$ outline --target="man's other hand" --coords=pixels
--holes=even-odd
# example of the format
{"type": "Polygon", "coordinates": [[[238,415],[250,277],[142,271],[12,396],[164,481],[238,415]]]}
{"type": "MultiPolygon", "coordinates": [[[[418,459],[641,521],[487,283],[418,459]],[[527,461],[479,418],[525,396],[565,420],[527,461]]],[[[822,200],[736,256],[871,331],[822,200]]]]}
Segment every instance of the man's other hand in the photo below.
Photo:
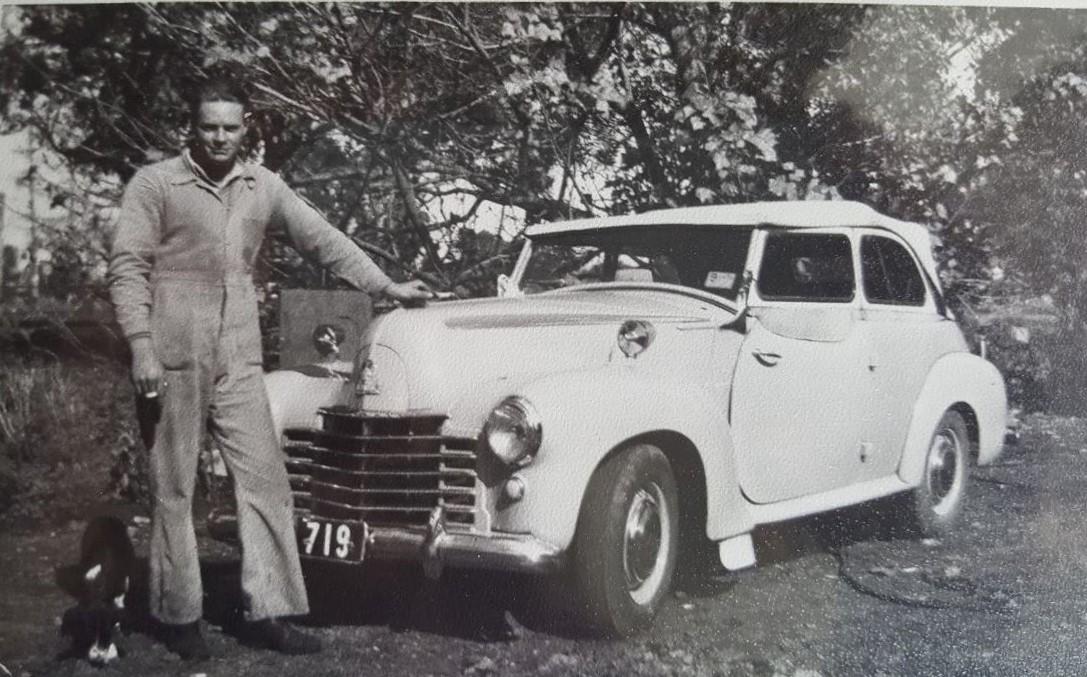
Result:
{"type": "Polygon", "coordinates": [[[163,377],[164,369],[154,352],[152,344],[150,339],[141,337],[134,340],[131,345],[132,357],[132,379],[137,395],[149,398],[157,397],[165,385],[163,377]]]}
{"type": "Polygon", "coordinates": [[[385,295],[394,300],[402,302],[413,302],[424,301],[433,298],[433,293],[423,281],[419,280],[410,280],[410,281],[399,283],[394,283],[384,290],[385,295]]]}

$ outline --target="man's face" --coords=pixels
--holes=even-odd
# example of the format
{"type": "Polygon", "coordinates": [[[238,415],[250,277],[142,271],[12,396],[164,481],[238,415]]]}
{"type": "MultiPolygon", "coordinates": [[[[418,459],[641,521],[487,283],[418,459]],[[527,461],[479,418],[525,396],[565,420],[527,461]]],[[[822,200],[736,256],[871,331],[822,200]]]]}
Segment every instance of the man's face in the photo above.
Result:
{"type": "Polygon", "coordinates": [[[199,108],[196,120],[194,154],[197,161],[207,169],[225,171],[232,167],[237,157],[246,129],[245,113],[241,103],[226,101],[211,101],[202,103],[199,108]]]}

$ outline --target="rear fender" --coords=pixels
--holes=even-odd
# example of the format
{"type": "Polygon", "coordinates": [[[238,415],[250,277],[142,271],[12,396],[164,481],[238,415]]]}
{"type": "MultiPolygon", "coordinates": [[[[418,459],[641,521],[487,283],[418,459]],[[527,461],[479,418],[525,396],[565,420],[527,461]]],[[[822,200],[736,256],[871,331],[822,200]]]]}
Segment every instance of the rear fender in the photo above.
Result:
{"type": "Polygon", "coordinates": [[[522,386],[517,393],[525,397],[538,409],[543,421],[542,445],[533,463],[518,472],[527,486],[523,500],[496,511],[494,526],[505,531],[526,532],[565,549],[572,540],[585,490],[595,469],[606,456],[634,438],[653,432],[672,432],[687,438],[697,451],[705,474],[707,507],[706,536],[715,541],[749,531],[753,527],[737,483],[732,444],[725,420],[724,405],[713,407],[714,399],[706,390],[687,382],[642,379],[624,367],[610,367],[590,372],[556,375],[522,386]]]}
{"type": "Polygon", "coordinates": [[[919,485],[923,475],[926,453],[936,426],[944,413],[950,409],[960,409],[974,418],[967,423],[977,430],[976,462],[983,465],[994,461],[1000,454],[1003,448],[1007,403],[1003,377],[991,363],[971,353],[953,353],[941,357],[931,368],[915,405],[898,471],[900,478],[911,486],[919,485]]]}

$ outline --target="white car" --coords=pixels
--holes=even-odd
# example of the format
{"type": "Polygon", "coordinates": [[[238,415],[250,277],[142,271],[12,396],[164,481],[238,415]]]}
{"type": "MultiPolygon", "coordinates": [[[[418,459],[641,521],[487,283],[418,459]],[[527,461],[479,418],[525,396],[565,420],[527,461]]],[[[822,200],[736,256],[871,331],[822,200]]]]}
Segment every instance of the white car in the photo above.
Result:
{"type": "Polygon", "coordinates": [[[945,303],[926,227],[889,218],[859,203],[811,201],[668,209],[633,215],[542,224],[528,228],[526,245],[511,275],[499,280],[500,298],[439,303],[387,313],[370,324],[354,362],[275,372],[267,380],[277,424],[283,432],[295,486],[301,556],[355,562],[373,559],[414,560],[435,576],[445,566],[570,575],[586,625],[605,634],[625,636],[649,625],[668,591],[685,538],[715,542],[725,568],[754,565],[753,527],[900,494],[902,515],[921,535],[945,532],[963,511],[970,465],[991,463],[1002,451],[1006,403],[1003,378],[994,366],[971,351],[945,303]]]}

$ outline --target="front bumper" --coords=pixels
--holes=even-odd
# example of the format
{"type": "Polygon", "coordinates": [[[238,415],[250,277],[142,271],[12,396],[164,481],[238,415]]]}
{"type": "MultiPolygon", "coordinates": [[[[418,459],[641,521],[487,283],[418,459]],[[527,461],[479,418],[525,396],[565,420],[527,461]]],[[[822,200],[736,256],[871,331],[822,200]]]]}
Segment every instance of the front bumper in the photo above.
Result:
{"type": "MultiPolygon", "coordinates": [[[[553,573],[563,566],[563,553],[559,548],[529,535],[497,532],[483,534],[457,530],[446,530],[439,513],[425,528],[393,527],[381,526],[370,527],[365,553],[365,560],[412,561],[421,563],[428,576],[437,577],[444,567],[539,574],[553,573]]],[[[207,520],[209,533],[218,540],[237,540],[237,518],[232,512],[212,511],[207,520]]]]}
{"type": "Polygon", "coordinates": [[[408,560],[421,561],[427,573],[433,576],[439,574],[442,566],[458,568],[506,571],[540,574],[553,572],[561,567],[562,553],[553,546],[528,535],[494,533],[487,535],[468,533],[446,532],[433,537],[418,531],[395,527],[376,527],[371,530],[367,550],[367,559],[408,560]]]}

